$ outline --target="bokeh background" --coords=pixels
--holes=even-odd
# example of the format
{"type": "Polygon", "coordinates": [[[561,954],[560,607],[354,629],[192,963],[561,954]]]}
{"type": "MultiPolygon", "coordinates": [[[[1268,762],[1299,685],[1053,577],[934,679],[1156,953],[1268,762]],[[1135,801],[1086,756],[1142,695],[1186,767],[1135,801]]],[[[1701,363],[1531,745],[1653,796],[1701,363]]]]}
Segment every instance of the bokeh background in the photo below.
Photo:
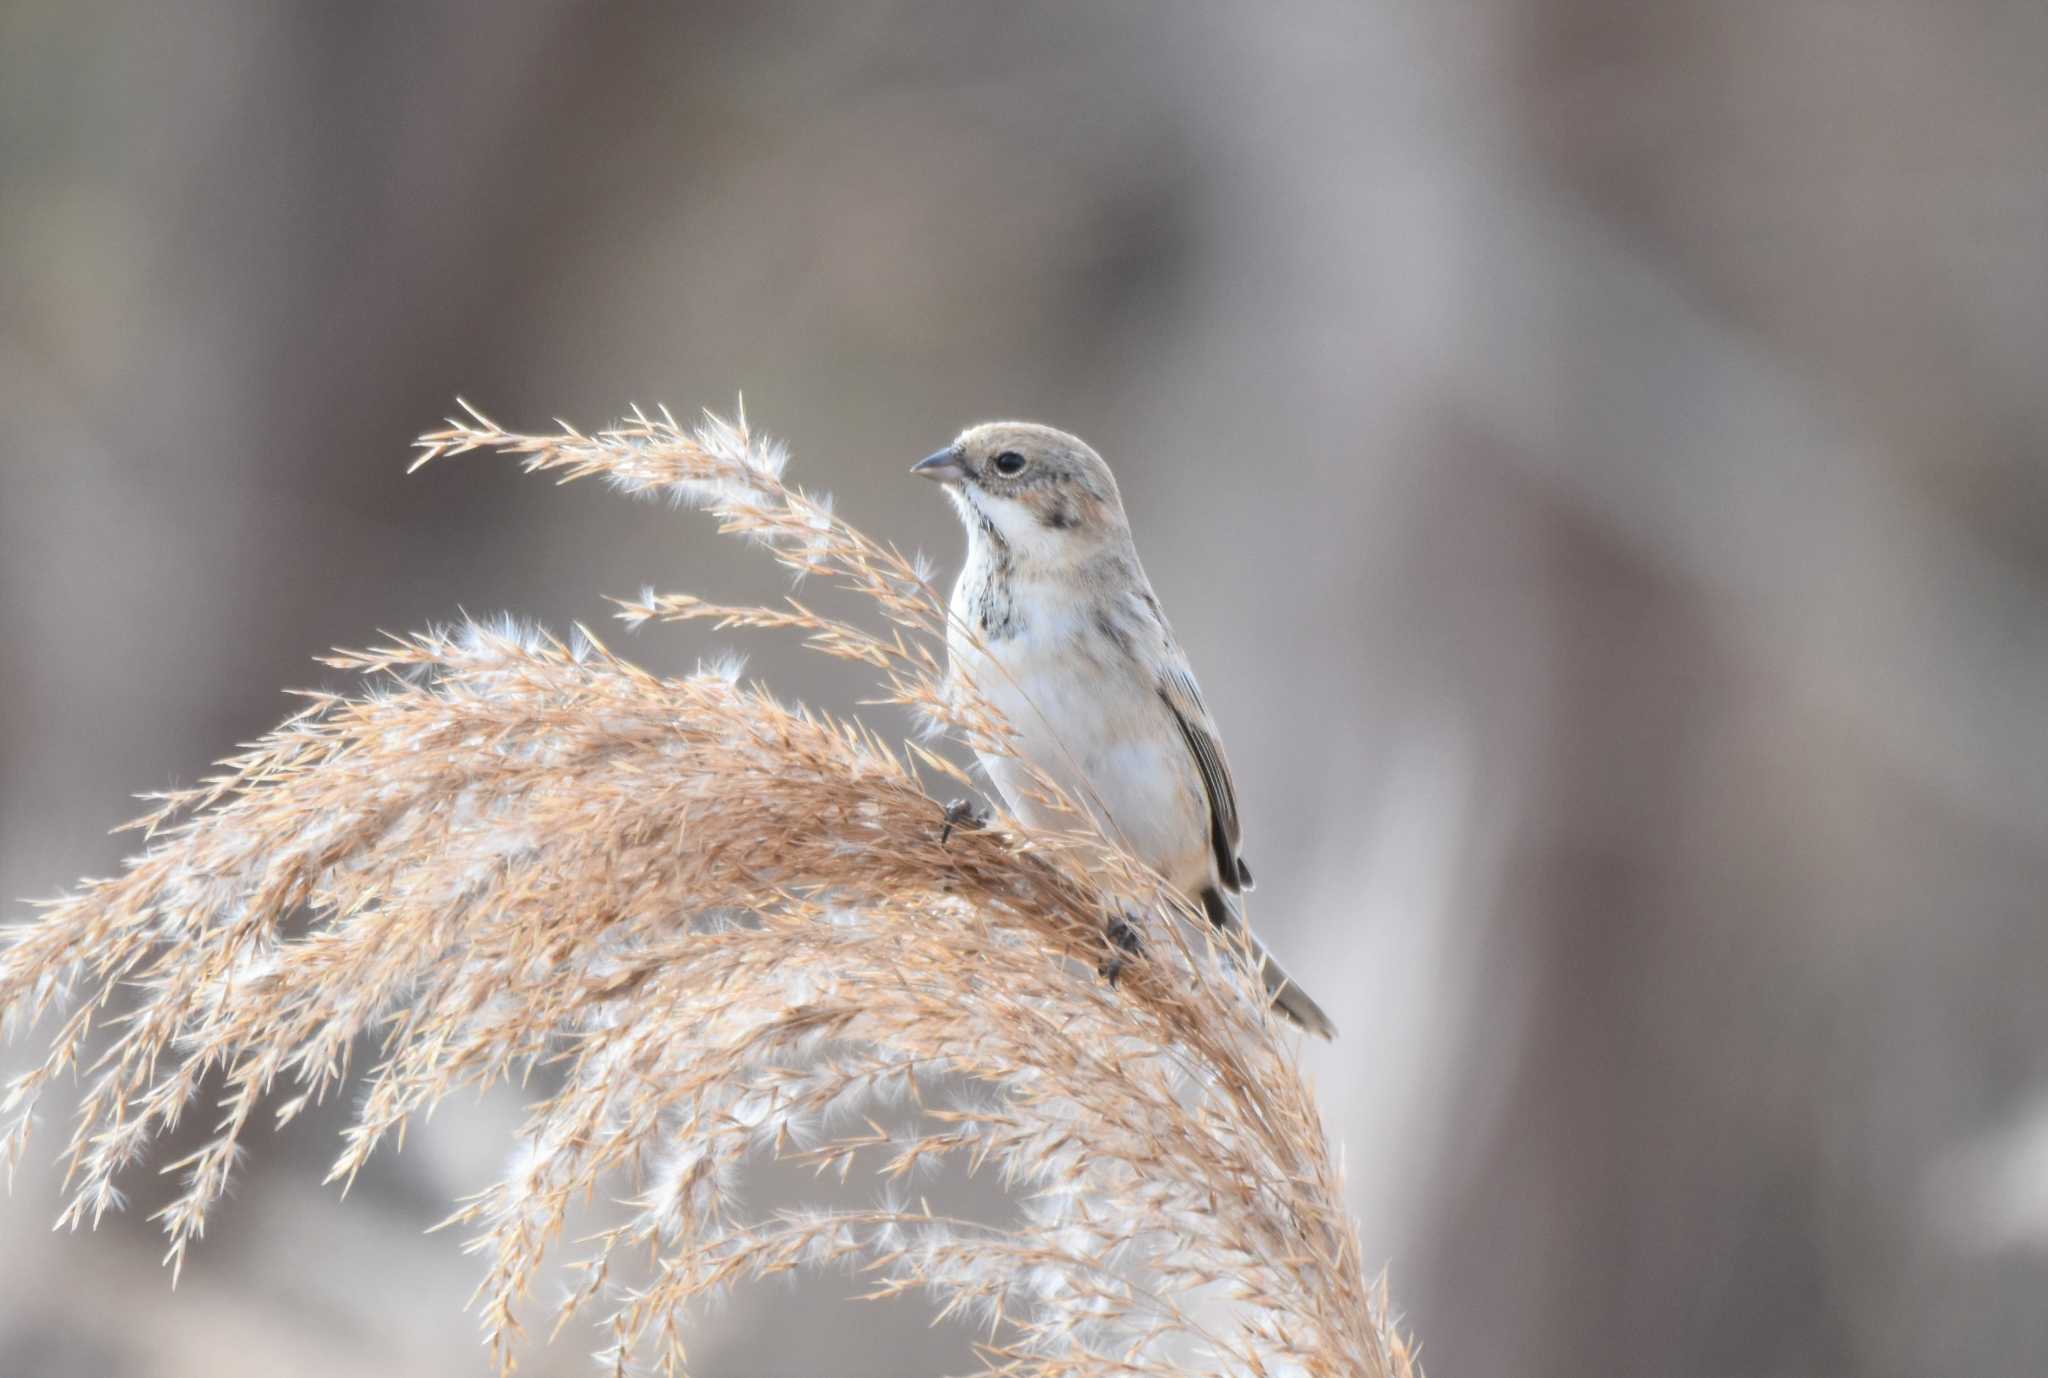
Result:
{"type": "MultiPolygon", "coordinates": [[[[465,395],[508,424],[602,423],[632,402],[746,407],[859,524],[954,562],[959,538],[937,494],[902,471],[974,419],[1030,415],[1089,436],[1119,470],[1149,568],[1222,720],[1245,799],[1261,927],[1345,1029],[1309,1053],[1367,1242],[1439,1375],[2041,1375],[2048,1362],[2048,14],[2038,0],[1371,0],[1342,4],[180,4],[0,6],[0,895],[34,897],[116,864],[130,792],[185,781],[289,710],[279,689],[332,681],[313,654],[471,610],[601,622],[605,595],[658,587],[773,594],[777,577],[698,518],[467,461],[406,478],[407,442],[465,395]]],[[[0,1376],[486,1373],[463,1303],[479,1273],[452,1237],[420,1231],[504,1162],[517,1098],[449,1107],[341,1201],[319,1181],[346,1106],[257,1144],[241,1188],[172,1295],[146,1206],[90,1235],[54,1235],[53,1132],[0,1209],[0,1376]]],[[[908,1310],[855,1309],[832,1280],[744,1295],[700,1322],[703,1374],[935,1374],[967,1364],[967,1338],[908,1310]]],[[[778,689],[844,707],[852,689],[776,646],[739,643],[778,689]]],[[[729,644],[663,629],[617,643],[664,670],[729,644]]],[[[585,1372],[576,1336],[527,1353],[528,1373],[585,1372]]]]}

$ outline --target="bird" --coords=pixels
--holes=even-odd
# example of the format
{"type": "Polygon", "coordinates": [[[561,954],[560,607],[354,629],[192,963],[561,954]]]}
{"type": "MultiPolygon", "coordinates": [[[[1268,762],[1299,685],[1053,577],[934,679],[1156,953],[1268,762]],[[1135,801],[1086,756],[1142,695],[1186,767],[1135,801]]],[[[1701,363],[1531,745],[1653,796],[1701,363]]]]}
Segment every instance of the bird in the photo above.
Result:
{"type": "MultiPolygon", "coordinates": [[[[1012,732],[1012,754],[976,749],[980,765],[1014,816],[1029,827],[1071,827],[1032,779],[1033,768],[1091,811],[1104,834],[1182,893],[1220,931],[1246,937],[1272,1005],[1297,1026],[1326,1040],[1336,1033],[1328,1015],[1265,952],[1245,927],[1242,896],[1253,880],[1242,854],[1242,818],[1218,729],[1138,557],[1116,479],[1102,456],[1075,435],[1032,422],[998,421],[974,425],[910,471],[942,484],[966,531],[968,550],[949,603],[947,681],[950,692],[971,691],[1001,712],[1012,732]]],[[[1136,952],[1135,931],[1119,919],[1108,926],[1111,940],[1126,952],[1136,952]]]]}

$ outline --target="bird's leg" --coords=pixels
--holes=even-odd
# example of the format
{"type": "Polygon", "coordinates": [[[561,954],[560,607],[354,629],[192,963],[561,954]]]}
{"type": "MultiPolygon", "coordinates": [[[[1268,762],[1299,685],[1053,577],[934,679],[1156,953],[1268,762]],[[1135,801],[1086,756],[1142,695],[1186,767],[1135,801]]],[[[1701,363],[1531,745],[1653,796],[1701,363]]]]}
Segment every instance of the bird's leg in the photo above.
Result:
{"type": "Polygon", "coordinates": [[[988,812],[966,797],[952,801],[944,807],[939,843],[944,845],[956,829],[972,831],[985,828],[989,820],[988,812]]]}
{"type": "Polygon", "coordinates": [[[1112,987],[1116,984],[1128,959],[1142,955],[1142,944],[1132,915],[1127,913],[1110,921],[1106,928],[1106,937],[1116,953],[1098,968],[1099,973],[1112,987]]]}

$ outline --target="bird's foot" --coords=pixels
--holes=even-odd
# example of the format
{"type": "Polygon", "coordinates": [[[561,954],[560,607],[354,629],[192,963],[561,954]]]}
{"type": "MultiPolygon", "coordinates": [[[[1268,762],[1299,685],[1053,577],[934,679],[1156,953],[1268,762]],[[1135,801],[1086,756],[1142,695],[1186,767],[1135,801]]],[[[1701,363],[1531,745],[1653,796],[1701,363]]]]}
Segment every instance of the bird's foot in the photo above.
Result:
{"type": "Polygon", "coordinates": [[[943,846],[955,830],[974,831],[986,827],[989,820],[989,813],[969,799],[962,798],[951,801],[944,809],[939,841],[943,846]]]}
{"type": "Polygon", "coordinates": [[[1098,968],[1099,975],[1114,987],[1129,959],[1142,955],[1142,945],[1136,926],[1127,916],[1111,920],[1104,933],[1115,953],[1098,968]]]}

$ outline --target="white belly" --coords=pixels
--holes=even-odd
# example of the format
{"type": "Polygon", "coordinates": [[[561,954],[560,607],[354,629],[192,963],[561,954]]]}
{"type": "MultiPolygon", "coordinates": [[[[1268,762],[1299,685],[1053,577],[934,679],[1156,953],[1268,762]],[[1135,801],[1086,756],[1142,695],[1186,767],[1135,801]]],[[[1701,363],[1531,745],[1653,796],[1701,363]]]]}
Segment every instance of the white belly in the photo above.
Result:
{"type": "MultiPolygon", "coordinates": [[[[1018,733],[1019,754],[1095,815],[1109,837],[1190,895],[1210,883],[1207,803],[1192,759],[1170,713],[1154,689],[1105,643],[1092,642],[1080,620],[1040,617],[1022,634],[994,645],[973,674],[976,685],[1018,733]]],[[[1012,812],[1027,824],[1056,829],[1075,825],[1031,798],[1029,779],[1013,758],[984,754],[981,763],[1012,812]]],[[[981,661],[974,651],[955,646],[956,665],[981,661]]]]}

